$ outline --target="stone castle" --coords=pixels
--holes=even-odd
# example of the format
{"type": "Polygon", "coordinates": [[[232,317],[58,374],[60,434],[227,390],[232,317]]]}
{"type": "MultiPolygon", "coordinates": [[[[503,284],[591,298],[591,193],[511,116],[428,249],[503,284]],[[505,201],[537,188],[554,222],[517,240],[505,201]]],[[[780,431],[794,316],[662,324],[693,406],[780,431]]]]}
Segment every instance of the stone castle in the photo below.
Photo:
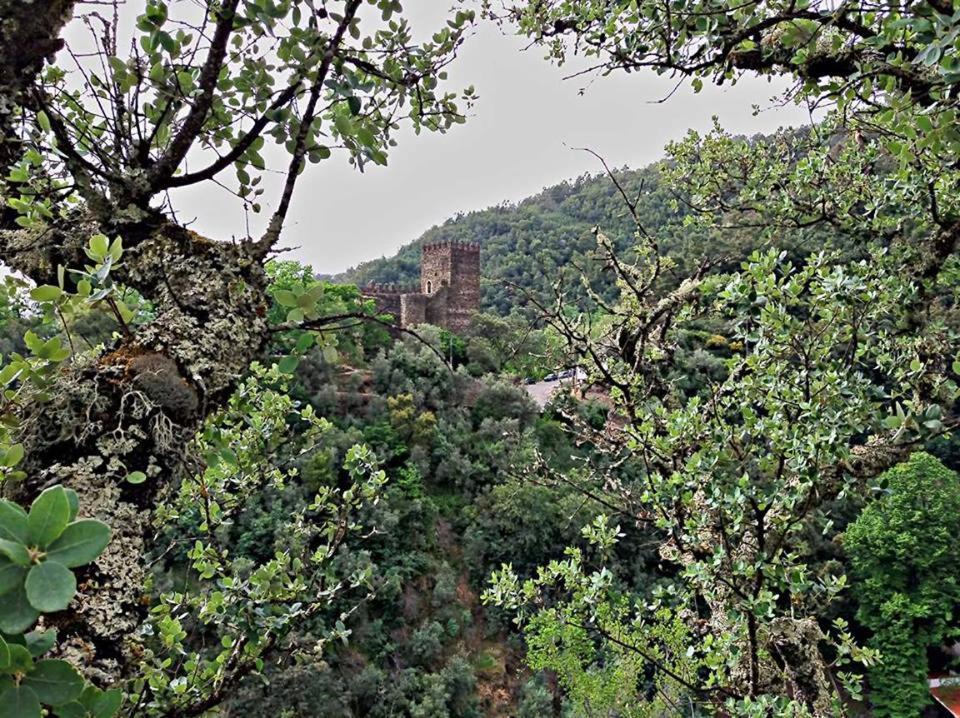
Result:
{"type": "Polygon", "coordinates": [[[454,332],[462,332],[467,328],[474,314],[480,309],[480,244],[446,241],[422,245],[420,290],[415,287],[402,287],[395,285],[373,284],[362,289],[363,295],[374,299],[381,312],[394,315],[403,328],[427,323],[442,327],[454,332]]]}

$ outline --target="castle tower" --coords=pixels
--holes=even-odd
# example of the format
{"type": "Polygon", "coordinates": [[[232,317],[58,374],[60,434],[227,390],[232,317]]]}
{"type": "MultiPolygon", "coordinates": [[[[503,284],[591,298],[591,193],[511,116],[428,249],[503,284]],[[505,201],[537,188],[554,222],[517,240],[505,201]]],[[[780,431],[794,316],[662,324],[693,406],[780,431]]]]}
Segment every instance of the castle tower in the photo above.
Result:
{"type": "Polygon", "coordinates": [[[473,315],[479,310],[480,298],[480,244],[448,241],[422,245],[421,292],[428,297],[427,321],[457,332],[466,330],[473,315]]]}

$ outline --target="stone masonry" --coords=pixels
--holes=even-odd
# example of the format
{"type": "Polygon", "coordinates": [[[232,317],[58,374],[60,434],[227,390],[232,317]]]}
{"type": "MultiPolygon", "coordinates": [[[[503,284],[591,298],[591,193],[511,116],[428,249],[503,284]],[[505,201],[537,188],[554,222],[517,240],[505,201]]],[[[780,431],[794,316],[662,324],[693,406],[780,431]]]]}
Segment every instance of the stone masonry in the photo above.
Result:
{"type": "Polygon", "coordinates": [[[378,284],[365,287],[361,292],[375,300],[380,311],[394,315],[403,328],[428,323],[457,332],[464,331],[479,308],[480,300],[480,244],[448,241],[422,245],[421,278],[419,292],[412,288],[378,284]]]}

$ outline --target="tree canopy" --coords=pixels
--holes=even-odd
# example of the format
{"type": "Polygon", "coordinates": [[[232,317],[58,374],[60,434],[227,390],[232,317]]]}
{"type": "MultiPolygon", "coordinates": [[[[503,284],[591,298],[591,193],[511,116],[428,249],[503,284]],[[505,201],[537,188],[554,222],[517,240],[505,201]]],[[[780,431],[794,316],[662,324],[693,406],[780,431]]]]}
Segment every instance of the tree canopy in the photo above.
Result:
{"type": "MultiPolygon", "coordinates": [[[[791,79],[785,100],[809,105],[812,127],[749,140],[716,128],[672,143],[657,169],[580,179],[521,204],[458,218],[430,236],[482,235],[495,277],[524,296],[525,316],[479,316],[463,338],[432,327],[395,328],[357,288],[318,281],[310,268],[274,260],[297,182],[306,167],[343,157],[359,169],[387,162],[400,127],[443,132],[462,122],[475,92],[449,90],[446,72],[478,16],[465,2],[431,35],[413,31],[398,0],[214,0],[193,3],[0,0],[0,260],[21,276],[2,279],[3,357],[0,374],[0,713],[24,716],[200,715],[315,710],[312,700],[344,715],[475,716],[514,713],[835,717],[868,700],[880,716],[920,708],[925,651],[956,633],[957,587],[936,577],[955,563],[956,476],[920,450],[941,450],[958,424],[958,105],[960,16],[949,3],[695,2],[560,0],[481,2],[476,10],[541,46],[557,63],[582,52],[604,73],[649,69],[693,84],[735,82],[747,72],[791,79]],[[175,193],[203,183],[226,185],[252,214],[270,210],[259,237],[203,238],[178,217],[175,193]],[[541,414],[517,380],[545,373],[554,362],[578,370],[541,414]],[[90,51],[63,40],[70,22],[88,30],[90,51]],[[282,156],[275,196],[268,196],[268,158],[282,156]]],[[[487,306],[503,309],[512,301],[496,293],[487,306]]],[[[396,273],[411,271],[411,248],[396,273]]]]}

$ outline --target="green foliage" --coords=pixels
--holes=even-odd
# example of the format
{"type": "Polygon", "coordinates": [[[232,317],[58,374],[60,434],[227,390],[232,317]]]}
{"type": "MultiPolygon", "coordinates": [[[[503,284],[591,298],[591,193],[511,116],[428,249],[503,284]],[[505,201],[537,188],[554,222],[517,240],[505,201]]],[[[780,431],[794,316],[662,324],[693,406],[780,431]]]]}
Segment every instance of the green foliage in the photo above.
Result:
{"type": "MultiPolygon", "coordinates": [[[[76,322],[97,313],[108,311],[122,323],[141,321],[144,317],[139,297],[114,283],[111,273],[122,257],[123,249],[119,239],[110,243],[104,235],[93,235],[84,250],[93,263],[81,270],[59,266],[57,270],[58,285],[41,285],[28,292],[43,314],[36,326],[22,334],[24,352],[12,351],[0,368],[0,418],[0,480],[22,480],[27,476],[19,466],[24,458],[24,447],[17,439],[21,426],[15,410],[26,402],[47,403],[63,366],[74,354],[74,343],[71,328],[76,322]],[[48,336],[58,324],[64,336],[48,336]]],[[[4,311],[21,317],[28,314],[24,297],[25,289],[8,278],[4,283],[3,301],[4,311]]]]}
{"type": "Polygon", "coordinates": [[[479,496],[468,510],[469,523],[463,537],[465,559],[477,578],[484,578],[507,562],[521,575],[529,575],[545,560],[562,557],[565,548],[578,538],[580,528],[592,519],[593,507],[584,504],[583,497],[543,486],[532,485],[519,480],[507,480],[479,496]],[[536,515],[537,521],[529,520],[536,515]]]}
{"type": "Polygon", "coordinates": [[[361,171],[370,164],[385,165],[402,120],[417,133],[425,130],[443,132],[464,121],[460,105],[470,106],[476,97],[472,87],[456,93],[445,88],[445,70],[475,19],[474,10],[454,11],[440,29],[418,42],[399,5],[380,2],[380,13],[361,14],[362,1],[340,2],[320,13],[302,0],[233,2],[197,10],[158,0],[147,0],[137,15],[129,48],[106,48],[93,59],[84,57],[76,72],[86,80],[79,91],[71,82],[74,69],[51,65],[41,78],[45,102],[31,113],[22,159],[10,169],[8,180],[17,191],[4,198],[22,226],[30,227],[57,217],[79,196],[91,203],[106,196],[110,178],[119,177],[131,164],[152,169],[128,188],[141,198],[170,187],[197,183],[233,170],[236,180],[231,189],[250,211],[261,212],[267,141],[277,145],[296,158],[296,171],[342,153],[361,171]],[[209,68],[203,64],[203,22],[222,23],[226,30],[221,52],[212,51],[209,68]],[[126,109],[137,129],[114,127],[101,119],[98,110],[108,104],[126,109]],[[201,157],[192,171],[173,176],[194,142],[201,157]],[[294,102],[317,86],[308,111],[294,102]],[[245,122],[237,122],[239,107],[244,109],[245,122]],[[331,58],[324,60],[329,42],[331,58]]]}
{"type": "MultiPolygon", "coordinates": [[[[687,617],[689,656],[702,656],[704,670],[685,689],[707,712],[722,704],[727,715],[844,715],[849,696],[861,697],[857,663],[870,669],[880,703],[896,680],[873,666],[877,651],[859,647],[843,619],[834,617],[847,581],[839,561],[825,559],[816,547],[838,534],[834,522],[868,481],[913,448],[940,436],[956,423],[956,244],[960,230],[956,74],[942,53],[959,41],[952,6],[934,3],[905,7],[826,3],[675,3],[548,0],[485,7],[564,63],[571,48],[598,59],[601,71],[649,69],[690,79],[696,91],[707,78],[720,84],[750,73],[787,76],[791,98],[831,109],[814,128],[746,141],[716,128],[673,144],[657,180],[677,191],[693,236],[723,232],[740,267],[718,260],[721,245],[710,240],[707,261],[695,270],[670,241],[675,229],[648,217],[643,196],[634,208],[635,187],[621,180],[633,227],[596,234],[601,267],[612,272],[617,293],[585,272],[590,305],[575,294],[561,295],[546,317],[588,363],[612,410],[603,423],[581,421],[579,434],[605,458],[592,462],[594,480],[585,487],[618,512],[663,531],[658,554],[675,572],[655,596],[687,617]],[[805,257],[804,240],[831,245],[831,251],[805,257]]],[[[930,601],[944,623],[954,608],[900,586],[892,532],[874,572],[896,583],[857,593],[886,635],[874,641],[895,653],[927,630],[944,637],[925,610],[930,601]],[[901,633],[916,622],[918,636],[901,633]]],[[[554,629],[560,625],[540,591],[558,571],[550,565],[525,585],[503,570],[490,598],[522,612],[528,606],[554,629]]],[[[920,692],[915,648],[894,659],[904,688],[888,715],[913,715],[920,692]]],[[[577,583],[560,592],[587,614],[590,631],[601,624],[592,607],[619,594],[610,586],[584,598],[577,583]]],[[[637,619],[621,615],[593,651],[602,659],[637,619]]],[[[628,709],[644,704],[629,680],[616,680],[628,709]]],[[[590,688],[590,676],[581,676],[570,690],[590,688]]],[[[647,661],[655,675],[669,674],[662,664],[647,661]]],[[[913,507],[919,525],[937,526],[913,507]]]]}
{"type": "Polygon", "coordinates": [[[41,718],[41,705],[52,707],[59,716],[109,718],[119,710],[122,695],[118,689],[103,691],[87,683],[71,664],[63,660],[40,658],[56,645],[56,630],[29,631],[41,614],[58,612],[67,608],[76,593],[76,579],[70,569],[83,566],[95,560],[105,549],[110,539],[110,528],[96,519],[77,519],[79,504],[76,492],[58,485],[47,489],[35,498],[28,512],[10,500],[0,500],[0,632],[0,713],[18,718],[41,718]]]}
{"type": "Polygon", "coordinates": [[[278,361],[279,369],[286,374],[294,373],[303,359],[313,350],[312,355],[319,358],[327,365],[334,365],[341,360],[356,362],[363,361],[365,351],[369,353],[389,343],[389,335],[384,327],[373,321],[364,321],[366,317],[375,318],[377,313],[374,302],[361,296],[357,287],[333,284],[315,279],[311,267],[293,261],[273,261],[267,264],[266,269],[271,281],[269,291],[273,300],[267,315],[270,323],[279,330],[273,347],[284,355],[278,361]]]}
{"type": "Polygon", "coordinates": [[[185,555],[191,590],[173,587],[160,595],[150,612],[149,631],[153,639],[144,658],[143,673],[133,684],[134,697],[151,713],[163,714],[169,706],[188,705],[207,698],[214,687],[253,670],[259,673],[295,628],[310,620],[315,640],[305,655],[322,652],[330,641],[345,641],[350,634],[344,623],[351,610],[335,611],[336,601],[349,600],[347,594],[370,584],[370,565],[338,566],[335,560],[349,539],[362,532],[361,512],[377,503],[387,478],[368,447],[356,445],[348,449],[343,459],[344,485],[322,485],[291,512],[275,515],[272,530],[281,540],[271,547],[226,541],[235,522],[242,522],[253,498],[261,492],[282,490],[299,472],[290,460],[308,456],[331,429],[330,422],[318,416],[311,406],[300,407],[287,393],[285,374],[277,368],[253,367],[251,376],[240,385],[223,411],[211,418],[196,441],[196,451],[206,459],[204,471],[181,485],[177,494],[157,510],[158,527],[194,526],[196,533],[185,555]],[[215,651],[193,643],[190,634],[199,631],[213,639],[215,651]]]}
{"type": "MultiPolygon", "coordinates": [[[[648,617],[642,605],[632,605],[630,599],[611,590],[616,579],[608,569],[590,570],[588,558],[581,549],[568,548],[564,559],[552,561],[540,569],[535,577],[522,580],[508,564],[494,572],[491,585],[484,595],[484,601],[517,611],[516,622],[522,626],[528,649],[527,660],[532,669],[555,671],[576,712],[651,718],[690,704],[699,672],[713,669],[709,647],[690,648],[692,635],[680,614],[663,605],[648,617]],[[562,596],[558,601],[549,599],[553,595],[562,596]]],[[[603,556],[616,544],[621,527],[611,526],[603,516],[581,530],[588,542],[603,556]]]]}
{"type": "Polygon", "coordinates": [[[960,604],[960,587],[955,568],[960,558],[960,477],[927,453],[914,453],[908,461],[889,470],[877,480],[878,498],[869,504],[843,535],[843,543],[851,561],[855,580],[854,589],[860,606],[856,618],[874,633],[873,644],[881,653],[881,661],[870,671],[871,699],[878,716],[888,717],[918,714],[930,699],[926,684],[926,648],[940,645],[957,634],[952,619],[960,604]]]}
{"type": "Polygon", "coordinates": [[[76,592],[76,581],[70,569],[93,561],[108,544],[110,529],[101,522],[93,520],[75,520],[77,503],[75,493],[59,485],[46,490],[35,499],[28,513],[6,499],[0,503],[0,544],[0,589],[9,596],[0,609],[0,629],[9,634],[21,634],[31,627],[40,614],[60,611],[66,608],[76,592]]]}
{"type": "Polygon", "coordinates": [[[549,327],[539,328],[536,323],[515,313],[502,317],[489,313],[478,313],[472,320],[467,336],[466,354],[468,371],[475,376],[490,374],[517,376],[526,379],[541,379],[555,369],[568,363],[562,352],[562,343],[556,334],[549,327]]]}
{"type": "MultiPolygon", "coordinates": [[[[96,636],[96,676],[104,682],[129,678],[137,713],[198,714],[216,710],[231,681],[263,668],[264,657],[285,649],[290,627],[315,616],[316,646],[348,637],[340,591],[365,586],[370,578],[362,557],[331,567],[345,541],[362,528],[355,514],[372,510],[385,480],[370,449],[352,444],[338,458],[338,477],[287,513],[275,532],[286,539],[265,557],[237,556],[223,539],[249,499],[265,487],[280,493],[301,458],[330,426],[277,387],[296,371],[301,357],[320,344],[330,365],[350,346],[343,323],[325,327],[344,341],[336,342],[316,327],[264,326],[263,259],[278,240],[294,181],[306,165],[342,153],[358,168],[386,164],[400,126],[442,132],[462,122],[475,93],[448,91],[446,70],[476,17],[472,9],[453,10],[434,33],[416,37],[398,2],[263,0],[187,4],[147,0],[94,31],[95,53],[71,51],[77,66],[63,67],[44,49],[20,82],[0,88],[5,149],[0,176],[4,261],[40,281],[25,300],[38,326],[15,339],[0,371],[0,479],[26,482],[10,491],[31,497],[62,468],[96,457],[120,506],[159,516],[158,533],[182,515],[194,530],[185,554],[180,543],[168,552],[188,562],[175,585],[139,521],[119,560],[81,584],[81,590],[100,595],[117,587],[131,563],[150,562],[164,587],[136,635],[98,634],[83,596],[73,604],[76,581],[72,569],[92,560],[106,541],[91,522],[75,521],[77,498],[57,486],[40,495],[28,515],[7,506],[0,516],[9,530],[2,546],[3,628],[32,624],[38,612],[71,609],[62,624],[96,636]],[[178,225],[172,206],[153,201],[156,196],[233,171],[244,210],[260,212],[266,145],[271,139],[291,156],[282,200],[261,244],[245,241],[225,250],[178,225]],[[194,401],[186,418],[166,406],[130,409],[146,371],[132,378],[119,360],[143,352],[160,354],[194,401]],[[208,425],[194,446],[185,447],[198,423],[225,400],[269,335],[276,338],[277,364],[240,389],[220,429],[208,425]],[[216,324],[240,305],[255,328],[236,365],[225,368],[216,324]],[[211,262],[228,291],[184,301],[175,255],[193,270],[211,262]],[[95,310],[113,315],[109,322],[94,321],[89,353],[75,345],[73,330],[95,310]],[[100,425],[100,396],[120,418],[114,434],[100,425]],[[156,315],[124,281],[150,294],[161,305],[156,315]],[[97,345],[115,328],[121,332],[107,352],[97,345]],[[47,403],[69,405],[68,413],[43,415],[47,403]],[[145,538],[150,555],[140,556],[139,540],[145,538]]],[[[24,659],[0,686],[0,713],[106,716],[119,706],[119,694],[63,684],[60,664],[24,659]]],[[[364,315],[372,309],[356,295],[300,276],[270,292],[286,323],[324,324],[343,307],[364,315]]],[[[60,48],[57,35],[75,8],[70,2],[4,17],[4,45],[28,13],[32,46],[60,48]]],[[[127,621],[141,595],[154,586],[123,588],[127,621]]],[[[95,661],[72,646],[78,666],[95,661]]]]}
{"type": "MultiPolygon", "coordinates": [[[[534,415],[522,390],[494,380],[476,380],[462,371],[453,372],[423,344],[404,337],[368,359],[365,345],[347,369],[313,358],[323,350],[315,346],[306,352],[296,375],[288,377],[293,395],[307,397],[314,406],[326,406],[330,424],[310,451],[294,460],[299,472],[284,479],[283,485],[252,494],[218,535],[236,557],[252,561],[268,561],[275,549],[289,545],[288,517],[319,487],[342,486],[347,479],[340,464],[352,445],[361,440],[373,450],[390,480],[379,502],[363,510],[363,525],[376,527],[364,540],[334,557],[332,571],[341,576],[363,567],[370,577],[369,594],[360,603],[343,596],[293,627],[287,641],[299,648],[296,665],[265,663],[263,674],[271,684],[250,680],[229,700],[230,710],[257,713],[288,711],[292,715],[312,716],[318,703],[346,716],[469,716],[493,708],[483,697],[513,695],[511,667],[518,662],[517,647],[505,640],[501,618],[480,608],[475,597],[485,572],[516,546],[532,567],[546,549],[560,556],[567,536],[575,536],[581,521],[581,501],[572,496],[560,502],[545,488],[513,498],[517,483],[507,481],[507,471],[530,460],[536,435],[534,415]],[[353,611],[344,623],[350,633],[348,646],[328,643],[322,655],[305,650],[329,620],[344,611],[353,611]],[[543,515],[534,532],[527,527],[531,511],[543,515]]],[[[181,516],[183,534],[191,537],[203,518],[181,516]]],[[[569,458],[571,453],[561,434],[554,438],[556,452],[569,458]]]]}

